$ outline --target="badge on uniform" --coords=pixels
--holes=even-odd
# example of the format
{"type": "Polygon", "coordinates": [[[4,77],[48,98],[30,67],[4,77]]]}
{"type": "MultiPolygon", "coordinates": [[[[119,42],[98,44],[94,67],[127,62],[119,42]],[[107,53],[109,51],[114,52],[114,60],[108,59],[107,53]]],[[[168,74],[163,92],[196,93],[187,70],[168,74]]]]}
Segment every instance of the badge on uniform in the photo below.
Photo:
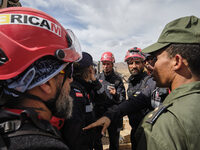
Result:
{"type": "Polygon", "coordinates": [[[88,105],[86,105],[86,112],[92,112],[93,110],[93,104],[91,103],[88,105]]]}
{"type": "Polygon", "coordinates": [[[83,97],[83,94],[79,92],[76,92],[76,97],[83,97]]]}

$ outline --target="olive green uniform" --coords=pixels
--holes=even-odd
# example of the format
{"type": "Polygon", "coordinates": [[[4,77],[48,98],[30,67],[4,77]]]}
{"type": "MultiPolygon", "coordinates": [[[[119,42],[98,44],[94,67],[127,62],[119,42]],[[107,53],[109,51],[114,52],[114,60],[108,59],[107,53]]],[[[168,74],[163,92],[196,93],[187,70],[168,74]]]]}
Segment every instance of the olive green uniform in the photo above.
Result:
{"type": "Polygon", "coordinates": [[[137,144],[137,149],[140,150],[196,150],[200,149],[200,81],[182,85],[174,90],[168,95],[164,101],[163,105],[156,109],[145,117],[142,124],[138,129],[136,134],[137,144]]]}

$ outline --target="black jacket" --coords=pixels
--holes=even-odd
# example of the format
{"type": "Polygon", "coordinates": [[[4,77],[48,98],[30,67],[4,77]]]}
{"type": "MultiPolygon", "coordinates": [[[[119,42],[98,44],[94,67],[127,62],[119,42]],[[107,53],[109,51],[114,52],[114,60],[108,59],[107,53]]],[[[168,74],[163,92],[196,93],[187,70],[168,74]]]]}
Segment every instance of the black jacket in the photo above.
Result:
{"type": "Polygon", "coordinates": [[[156,88],[156,84],[155,81],[153,81],[152,77],[146,74],[148,73],[145,72],[143,72],[136,76],[130,76],[128,81],[129,81],[128,87],[127,91],[128,99],[132,99],[141,93],[144,95],[145,95],[146,100],[144,101],[146,102],[145,105],[146,107],[133,114],[134,113],[130,113],[128,116],[129,118],[129,122],[132,127],[136,129],[140,122],[143,118],[147,112],[148,112],[152,109],[151,104],[151,95],[155,89],[156,88]]]}
{"type": "Polygon", "coordinates": [[[91,82],[87,82],[81,79],[74,78],[74,80],[71,84],[71,90],[70,95],[73,99],[73,107],[72,116],[71,118],[66,120],[64,125],[61,131],[67,144],[71,150],[85,150],[92,149],[94,143],[94,139],[95,129],[90,129],[86,131],[83,131],[82,128],[90,124],[95,121],[96,118],[94,112],[93,108],[95,103],[94,96],[95,91],[96,91],[101,88],[101,84],[97,81],[91,82]]]}
{"type": "MultiPolygon", "coordinates": [[[[22,113],[15,113],[1,109],[0,112],[0,118],[1,136],[3,139],[8,150],[61,150],[69,150],[69,149],[63,141],[58,130],[51,125],[49,121],[39,119],[36,112],[32,110],[25,110],[20,112],[22,113]]],[[[3,144],[2,142],[1,140],[1,144],[3,144]]]]}
{"type": "Polygon", "coordinates": [[[135,114],[140,113],[145,113],[145,110],[149,110],[147,109],[151,110],[154,109],[154,106],[152,106],[152,100],[154,104],[156,99],[160,99],[160,103],[161,102],[164,100],[168,93],[168,90],[165,88],[160,88],[156,87],[156,85],[155,81],[152,80],[152,77],[146,75],[146,73],[145,73],[141,76],[140,76],[137,78],[130,77],[129,80],[129,85],[127,93],[128,93],[128,100],[123,102],[119,105],[114,105],[116,106],[112,107],[112,110],[107,111],[104,115],[113,120],[116,118],[125,116],[126,115],[135,114]],[[141,91],[141,83],[144,84],[141,91]],[[155,93],[158,96],[154,96],[155,93]],[[140,110],[144,110],[144,111],[140,112],[142,111],[140,110]],[[159,94],[156,93],[158,92],[159,94]]]}
{"type": "Polygon", "coordinates": [[[125,88],[123,82],[121,78],[118,74],[113,71],[107,76],[105,76],[105,74],[103,72],[98,75],[97,78],[101,83],[102,84],[102,88],[98,91],[98,94],[102,94],[101,96],[98,96],[97,94],[96,98],[97,102],[95,106],[95,110],[97,117],[98,118],[102,116],[106,111],[114,105],[119,104],[126,99],[126,95],[125,88]],[[108,87],[111,85],[114,86],[116,90],[116,94],[114,95],[111,94],[110,95],[108,87]],[[102,96],[103,94],[101,93],[105,93],[105,95],[104,97],[102,96]],[[102,101],[104,102],[100,103],[98,103],[102,101]]]}

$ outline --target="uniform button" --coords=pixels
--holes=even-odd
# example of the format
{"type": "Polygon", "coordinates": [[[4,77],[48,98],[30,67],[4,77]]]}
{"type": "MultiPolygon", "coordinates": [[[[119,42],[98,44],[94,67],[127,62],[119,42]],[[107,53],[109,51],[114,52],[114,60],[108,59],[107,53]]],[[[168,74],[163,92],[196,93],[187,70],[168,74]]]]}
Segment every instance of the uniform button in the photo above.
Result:
{"type": "Polygon", "coordinates": [[[156,107],[154,110],[154,112],[158,110],[159,108],[160,107],[156,107]]]}
{"type": "Polygon", "coordinates": [[[152,114],[151,114],[147,117],[150,118],[154,115],[152,114]]]}

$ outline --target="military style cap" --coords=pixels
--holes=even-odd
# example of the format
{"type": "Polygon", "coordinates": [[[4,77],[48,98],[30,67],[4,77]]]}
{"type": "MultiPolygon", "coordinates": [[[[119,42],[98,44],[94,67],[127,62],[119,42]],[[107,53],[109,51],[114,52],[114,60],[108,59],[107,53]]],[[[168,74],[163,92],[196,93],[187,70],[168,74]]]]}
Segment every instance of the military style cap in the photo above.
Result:
{"type": "Polygon", "coordinates": [[[186,16],[188,17],[183,17],[175,20],[167,24],[163,30],[157,42],[143,49],[143,52],[146,53],[151,53],[161,49],[168,45],[172,43],[200,43],[200,19],[195,16],[186,16]]]}

